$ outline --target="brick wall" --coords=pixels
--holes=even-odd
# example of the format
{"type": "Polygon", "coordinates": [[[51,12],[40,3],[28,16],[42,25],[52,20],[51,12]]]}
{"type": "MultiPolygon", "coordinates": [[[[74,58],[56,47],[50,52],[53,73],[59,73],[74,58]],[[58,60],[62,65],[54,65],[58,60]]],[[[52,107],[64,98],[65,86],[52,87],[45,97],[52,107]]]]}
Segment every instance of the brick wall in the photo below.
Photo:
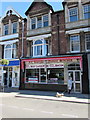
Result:
{"type": "Polygon", "coordinates": [[[53,50],[52,48],[52,54],[54,55],[65,54],[66,52],[66,45],[65,30],[65,24],[64,11],[57,11],[59,12],[52,13],[51,19],[52,29],[52,46],[53,50]]]}

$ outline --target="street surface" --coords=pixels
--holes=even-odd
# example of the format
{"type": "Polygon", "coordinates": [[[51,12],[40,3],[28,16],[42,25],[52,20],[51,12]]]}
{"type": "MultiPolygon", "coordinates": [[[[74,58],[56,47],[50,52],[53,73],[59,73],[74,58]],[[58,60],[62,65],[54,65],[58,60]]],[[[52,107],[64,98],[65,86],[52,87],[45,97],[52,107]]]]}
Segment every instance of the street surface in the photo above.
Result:
{"type": "Polygon", "coordinates": [[[3,118],[88,118],[88,104],[78,103],[64,102],[58,101],[44,100],[28,98],[23,98],[15,97],[16,93],[12,92],[10,93],[0,93],[0,117],[3,118]]]}

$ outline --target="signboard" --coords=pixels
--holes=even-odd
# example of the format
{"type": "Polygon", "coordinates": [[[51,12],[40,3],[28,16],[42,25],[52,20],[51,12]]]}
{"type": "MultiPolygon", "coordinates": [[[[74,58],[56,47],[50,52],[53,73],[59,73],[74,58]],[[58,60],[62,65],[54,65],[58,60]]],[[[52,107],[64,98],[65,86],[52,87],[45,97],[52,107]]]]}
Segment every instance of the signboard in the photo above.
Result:
{"type": "Polygon", "coordinates": [[[26,64],[26,69],[37,68],[64,68],[64,64],[60,64],[56,63],[54,64],[45,64],[47,65],[43,64],[32,64],[34,65],[30,64],[26,64]]]}
{"type": "Polygon", "coordinates": [[[28,82],[33,83],[38,83],[38,78],[36,77],[30,77],[29,79],[28,77],[28,82]]]}

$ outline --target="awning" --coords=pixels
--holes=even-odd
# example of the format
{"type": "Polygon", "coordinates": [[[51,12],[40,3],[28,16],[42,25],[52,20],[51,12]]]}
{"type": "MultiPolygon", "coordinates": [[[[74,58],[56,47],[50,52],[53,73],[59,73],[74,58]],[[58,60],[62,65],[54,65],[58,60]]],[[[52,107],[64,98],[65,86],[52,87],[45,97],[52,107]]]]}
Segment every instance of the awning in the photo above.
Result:
{"type": "Polygon", "coordinates": [[[16,40],[12,40],[8,41],[0,42],[0,45],[3,45],[12,44],[20,40],[17,39],[16,40]]]}
{"type": "Polygon", "coordinates": [[[53,61],[56,60],[60,60],[60,62],[63,62],[61,63],[70,61],[75,60],[73,61],[79,60],[80,64],[80,68],[82,69],[82,56],[68,56],[66,57],[57,57],[43,58],[38,58],[26,59],[22,59],[21,64],[21,68],[24,69],[24,62],[28,62],[35,61],[33,62],[44,61],[51,61],[49,60],[53,61]]]}

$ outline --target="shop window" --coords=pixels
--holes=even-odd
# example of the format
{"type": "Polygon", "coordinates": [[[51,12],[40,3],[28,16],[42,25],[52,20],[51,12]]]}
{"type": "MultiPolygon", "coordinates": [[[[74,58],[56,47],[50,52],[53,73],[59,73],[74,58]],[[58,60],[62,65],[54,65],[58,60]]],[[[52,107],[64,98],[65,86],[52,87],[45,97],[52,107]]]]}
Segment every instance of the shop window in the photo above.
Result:
{"type": "Polygon", "coordinates": [[[8,25],[4,25],[4,35],[8,35],[9,33],[9,25],[7,24],[8,25]]]}
{"type": "Polygon", "coordinates": [[[84,13],[84,19],[89,19],[90,17],[90,4],[88,5],[84,5],[83,7],[84,11],[83,9],[84,13]]]}
{"type": "Polygon", "coordinates": [[[33,41],[33,46],[32,44],[33,50],[33,57],[40,56],[46,56],[48,52],[48,44],[46,40],[42,39],[40,40],[33,41]]]}
{"type": "Polygon", "coordinates": [[[80,52],[80,40],[79,35],[71,35],[70,38],[70,51],[73,52],[80,52]]]}
{"type": "Polygon", "coordinates": [[[78,11],[76,7],[74,8],[70,8],[69,11],[69,21],[72,22],[79,20],[78,19],[78,11]]]}
{"type": "Polygon", "coordinates": [[[43,83],[47,84],[45,83],[50,84],[64,84],[64,69],[58,68],[46,68],[48,69],[42,68],[36,68],[38,69],[34,68],[32,69],[26,69],[26,82],[31,83],[43,83]]]}
{"type": "Polygon", "coordinates": [[[26,82],[33,83],[38,83],[39,81],[39,69],[26,69],[26,82]]]}
{"type": "Polygon", "coordinates": [[[4,48],[4,58],[7,59],[11,59],[16,57],[16,44],[7,44],[9,45],[5,45],[4,48]]]}
{"type": "Polygon", "coordinates": [[[54,83],[59,84],[64,84],[64,69],[56,68],[50,68],[49,70],[48,68],[47,75],[48,73],[47,79],[48,77],[48,83],[51,83],[56,84],[54,83]]]}
{"type": "Polygon", "coordinates": [[[14,22],[12,25],[12,33],[17,33],[17,22],[14,22]]]}
{"type": "Polygon", "coordinates": [[[86,34],[85,33],[85,37],[86,47],[86,51],[90,51],[90,33],[86,34]]]}

